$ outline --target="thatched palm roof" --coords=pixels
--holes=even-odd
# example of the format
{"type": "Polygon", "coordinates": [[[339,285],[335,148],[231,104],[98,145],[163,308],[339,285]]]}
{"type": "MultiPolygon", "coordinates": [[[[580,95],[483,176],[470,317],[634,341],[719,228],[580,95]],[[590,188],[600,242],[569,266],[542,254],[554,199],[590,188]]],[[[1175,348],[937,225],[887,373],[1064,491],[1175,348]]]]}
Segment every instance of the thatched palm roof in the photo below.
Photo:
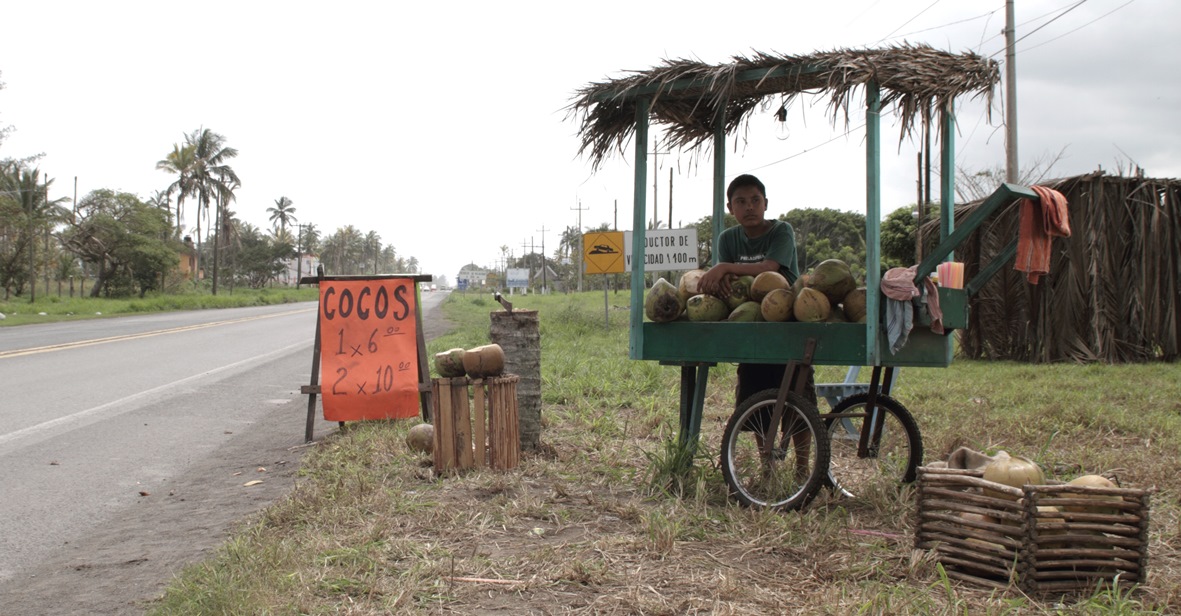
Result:
{"type": "Polygon", "coordinates": [[[848,125],[851,101],[856,88],[874,80],[880,87],[883,109],[892,105],[902,121],[902,134],[907,134],[932,104],[941,114],[958,95],[969,94],[990,98],[999,79],[998,63],[973,53],[953,54],[922,45],[904,45],[875,50],[839,50],[796,56],[755,52],[752,57],[735,56],[731,62],[714,66],[691,60],[667,60],[659,66],[618,79],[594,83],[580,89],[568,109],[570,115],[581,118],[581,154],[589,154],[596,168],[614,150],[622,151],[635,129],[635,111],[640,98],[650,97],[652,121],[667,126],[665,146],[690,149],[710,142],[718,110],[725,111],[724,126],[728,134],[740,127],[761,103],[789,105],[801,93],[824,92],[828,97],[828,113],[834,124],[842,115],[848,125]]]}

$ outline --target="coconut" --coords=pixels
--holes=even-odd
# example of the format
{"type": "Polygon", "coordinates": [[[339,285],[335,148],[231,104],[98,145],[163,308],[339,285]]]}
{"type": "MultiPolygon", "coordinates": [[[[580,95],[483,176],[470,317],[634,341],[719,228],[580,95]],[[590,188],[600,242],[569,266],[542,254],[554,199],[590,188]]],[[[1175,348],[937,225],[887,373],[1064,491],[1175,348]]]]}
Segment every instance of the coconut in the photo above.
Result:
{"type": "Polygon", "coordinates": [[[426,423],[422,423],[414,426],[410,429],[406,437],[406,444],[412,451],[429,454],[433,451],[434,437],[434,429],[432,424],[426,423]]]}
{"type": "Polygon", "coordinates": [[[840,305],[832,305],[830,311],[829,315],[825,320],[825,322],[832,323],[844,323],[848,321],[846,314],[840,305]]]}
{"type": "Polygon", "coordinates": [[[688,317],[690,321],[702,322],[703,321],[720,321],[726,319],[730,312],[730,310],[724,301],[714,296],[705,294],[700,294],[690,298],[686,303],[688,317]]]}
{"type": "Polygon", "coordinates": [[[763,299],[760,305],[760,310],[764,320],[774,322],[781,322],[789,320],[793,315],[793,307],[795,296],[793,292],[789,289],[772,289],[763,299]]]}
{"type": "Polygon", "coordinates": [[[705,275],[705,270],[697,269],[688,271],[681,275],[678,285],[678,296],[682,304],[686,303],[689,298],[702,292],[699,287],[701,278],[705,275]]]}
{"type": "Polygon", "coordinates": [[[677,288],[663,278],[659,278],[649,291],[645,301],[645,317],[654,322],[667,322],[675,320],[683,310],[684,306],[678,295],[677,288]]]}
{"type": "Polygon", "coordinates": [[[857,287],[850,269],[846,263],[838,259],[829,259],[820,263],[812,270],[810,279],[806,286],[823,292],[832,304],[840,303],[849,292],[857,287]]]}
{"type": "Polygon", "coordinates": [[[769,292],[775,289],[789,289],[791,285],[787,281],[783,275],[776,271],[767,271],[759,274],[755,277],[750,287],[750,298],[752,301],[761,302],[769,292]]]}
{"type": "MultiPolygon", "coordinates": [[[[1039,485],[1044,484],[1044,476],[1040,467],[1033,461],[1021,456],[998,456],[984,466],[983,475],[984,480],[1020,489],[1025,485],[1039,485]]],[[[1009,500],[1017,500],[1017,498],[997,491],[985,488],[984,495],[1009,500]]]]}
{"type": "Polygon", "coordinates": [[[754,280],[753,276],[741,276],[731,281],[730,286],[731,292],[724,300],[732,311],[744,302],[751,301],[750,290],[754,280]]]}
{"type": "Polygon", "coordinates": [[[503,371],[505,363],[505,356],[502,348],[497,344],[490,344],[477,347],[466,351],[463,358],[464,369],[468,376],[475,378],[480,378],[500,375],[503,371]]]}
{"type": "Polygon", "coordinates": [[[867,303],[865,287],[859,287],[846,294],[841,303],[848,321],[853,322],[864,323],[866,319],[867,303]]]}
{"type": "Polygon", "coordinates": [[[802,274],[793,282],[791,288],[797,298],[801,290],[807,287],[811,278],[810,274],[802,274]]]}
{"type": "Polygon", "coordinates": [[[435,354],[434,363],[436,370],[440,377],[451,378],[464,376],[465,372],[463,364],[463,358],[466,350],[460,348],[455,348],[435,354]]]}
{"type": "MultiPolygon", "coordinates": [[[[1072,505],[1063,507],[1065,511],[1079,513],[1092,513],[1113,515],[1119,513],[1119,509],[1115,507],[1101,506],[1105,503],[1119,503],[1123,499],[1115,495],[1106,495],[1087,493],[1078,495],[1072,494],[1068,496],[1088,499],[1094,501],[1097,505],[1072,505]]],[[[1068,482],[1069,485],[1089,487],[1112,488],[1118,487],[1115,483],[1099,475],[1083,475],[1068,482]]]]}
{"type": "Polygon", "coordinates": [[[759,302],[749,301],[741,304],[729,314],[727,321],[736,322],[751,322],[763,320],[759,302]]]}
{"type": "Polygon", "coordinates": [[[825,294],[815,289],[804,287],[796,297],[793,306],[793,313],[798,321],[807,322],[821,322],[827,319],[831,309],[831,305],[825,294]]]}

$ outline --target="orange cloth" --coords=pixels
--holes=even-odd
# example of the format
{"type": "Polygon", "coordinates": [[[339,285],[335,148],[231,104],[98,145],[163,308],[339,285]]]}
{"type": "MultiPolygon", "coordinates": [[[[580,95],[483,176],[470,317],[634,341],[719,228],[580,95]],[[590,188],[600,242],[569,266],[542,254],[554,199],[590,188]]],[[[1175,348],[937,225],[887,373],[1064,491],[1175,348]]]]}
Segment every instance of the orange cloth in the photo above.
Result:
{"type": "Polygon", "coordinates": [[[1020,210],[1019,233],[1015,269],[1027,273],[1027,279],[1030,284],[1037,284],[1041,275],[1049,272],[1052,241],[1054,237],[1069,237],[1071,233],[1069,224],[1068,205],[1065,197],[1056,190],[1041,186],[1033,186],[1032,190],[1038,194],[1040,200],[1022,199],[1019,205],[1020,210]]]}

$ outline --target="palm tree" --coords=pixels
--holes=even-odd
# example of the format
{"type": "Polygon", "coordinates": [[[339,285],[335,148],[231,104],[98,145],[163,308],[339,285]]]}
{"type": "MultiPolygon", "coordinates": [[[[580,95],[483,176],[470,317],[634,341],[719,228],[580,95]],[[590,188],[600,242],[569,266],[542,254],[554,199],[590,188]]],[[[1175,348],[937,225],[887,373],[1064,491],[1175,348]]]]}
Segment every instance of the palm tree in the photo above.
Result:
{"type": "Polygon", "coordinates": [[[200,225],[202,213],[208,216],[208,207],[211,202],[228,193],[231,185],[240,186],[239,178],[226,161],[237,156],[238,152],[233,148],[225,146],[225,139],[222,135],[202,127],[186,136],[186,145],[193,148],[193,164],[189,174],[191,190],[198,197],[200,205],[197,218],[197,271],[200,272],[201,234],[200,225]]]}
{"type": "Polygon", "coordinates": [[[221,178],[216,195],[216,208],[214,242],[214,259],[212,289],[212,294],[216,295],[218,288],[220,247],[223,235],[228,239],[233,230],[231,222],[231,214],[228,208],[229,203],[235,200],[234,191],[241,186],[236,179],[231,181],[227,178],[221,178]]]}
{"type": "Polygon", "coordinates": [[[156,169],[177,175],[177,179],[166,188],[166,193],[170,198],[173,193],[177,195],[176,226],[177,238],[181,237],[183,225],[183,209],[185,198],[194,194],[191,175],[195,162],[194,156],[195,150],[191,145],[185,145],[173,144],[173,150],[165,158],[157,162],[156,169]]]}
{"type": "Polygon", "coordinates": [[[285,228],[298,221],[294,214],[296,209],[293,205],[293,201],[283,195],[280,198],[275,200],[275,207],[268,207],[266,211],[270,214],[270,220],[273,225],[277,224],[277,229],[281,232],[285,231],[285,228]]]}
{"type": "Polygon", "coordinates": [[[370,231],[365,237],[364,242],[367,262],[371,258],[373,265],[373,273],[375,276],[378,272],[378,264],[381,253],[382,243],[380,235],[374,231],[370,231]]]}
{"type": "Polygon", "coordinates": [[[30,302],[35,301],[35,272],[36,238],[43,230],[47,235],[54,222],[65,218],[66,211],[61,204],[65,197],[50,201],[48,197],[49,187],[55,180],[41,177],[39,169],[29,169],[21,165],[11,165],[6,175],[10,175],[9,185],[16,194],[16,200],[25,219],[24,233],[18,237],[18,255],[21,247],[28,246],[28,264],[27,279],[30,291],[30,302]]]}

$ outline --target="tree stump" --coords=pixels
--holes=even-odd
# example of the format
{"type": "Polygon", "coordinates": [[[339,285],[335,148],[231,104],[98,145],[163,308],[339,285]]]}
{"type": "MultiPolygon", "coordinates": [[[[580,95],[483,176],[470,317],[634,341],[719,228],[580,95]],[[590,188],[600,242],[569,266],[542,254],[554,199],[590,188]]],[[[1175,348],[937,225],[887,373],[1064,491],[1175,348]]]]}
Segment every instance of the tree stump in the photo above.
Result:
{"type": "Polygon", "coordinates": [[[499,311],[491,313],[490,337],[493,343],[500,345],[505,355],[505,373],[518,375],[520,380],[517,386],[519,421],[519,437],[522,450],[536,450],[540,445],[541,417],[541,378],[540,371],[541,355],[538,311],[514,310],[513,312],[499,311]]]}

